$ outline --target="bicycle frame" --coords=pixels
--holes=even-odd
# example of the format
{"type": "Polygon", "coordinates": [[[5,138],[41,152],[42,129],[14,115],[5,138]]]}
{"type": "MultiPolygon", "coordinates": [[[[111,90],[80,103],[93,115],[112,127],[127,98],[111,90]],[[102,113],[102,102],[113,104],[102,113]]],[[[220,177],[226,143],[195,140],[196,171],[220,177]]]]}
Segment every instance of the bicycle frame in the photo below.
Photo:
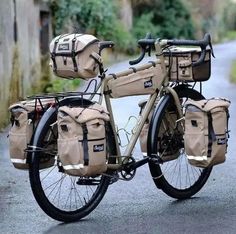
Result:
{"type": "MultiPolygon", "coordinates": [[[[116,148],[117,155],[114,156],[117,158],[117,164],[108,164],[108,168],[116,170],[120,168],[122,164],[122,158],[131,156],[142,129],[150,113],[154,106],[155,100],[156,102],[157,97],[161,97],[169,92],[173,98],[178,111],[179,116],[179,120],[182,120],[183,114],[182,115],[181,105],[179,100],[178,95],[174,89],[169,86],[169,81],[167,67],[166,68],[164,57],[162,53],[161,45],[157,42],[155,46],[158,58],[156,63],[160,64],[162,72],[162,77],[163,75],[162,81],[157,87],[157,91],[160,91],[154,93],[149,96],[148,100],[143,112],[141,113],[135,126],[133,129],[133,133],[129,142],[125,149],[123,156],[121,153],[116,132],[115,126],[115,122],[113,114],[111,102],[111,98],[108,92],[108,87],[107,85],[109,80],[113,79],[112,75],[105,76],[101,82],[101,92],[104,96],[107,109],[110,114],[110,121],[115,138],[116,148]]],[[[150,159],[147,157],[136,162],[136,168],[145,164],[150,159]]],[[[148,68],[152,66],[152,64],[145,64],[139,68],[142,69],[148,68]]],[[[130,74],[131,72],[130,69],[119,73],[125,75],[130,74]]],[[[101,104],[104,98],[101,96],[99,102],[101,104]]]]}

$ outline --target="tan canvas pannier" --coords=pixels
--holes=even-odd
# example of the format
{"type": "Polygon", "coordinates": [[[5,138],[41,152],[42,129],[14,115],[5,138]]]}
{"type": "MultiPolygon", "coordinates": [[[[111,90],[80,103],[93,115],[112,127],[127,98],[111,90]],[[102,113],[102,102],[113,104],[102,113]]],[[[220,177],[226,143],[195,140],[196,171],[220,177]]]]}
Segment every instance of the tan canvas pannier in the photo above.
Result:
{"type": "Polygon", "coordinates": [[[99,71],[99,66],[102,62],[101,58],[99,54],[99,40],[95,37],[91,35],[85,34],[66,34],[55,37],[50,44],[50,48],[51,60],[50,64],[52,67],[55,75],[65,78],[78,78],[87,79],[91,78],[96,77],[99,71]]]}
{"type": "Polygon", "coordinates": [[[163,77],[161,68],[160,64],[155,64],[154,62],[155,66],[152,66],[152,63],[147,66],[149,67],[142,66],[135,68],[130,68],[130,70],[120,73],[116,74],[112,74],[113,78],[108,81],[108,86],[109,92],[111,97],[115,98],[138,95],[152,94],[157,91],[160,87],[162,80],[163,82],[163,77]]]}
{"type": "Polygon", "coordinates": [[[96,103],[88,107],[73,107],[63,106],[59,108],[58,115],[58,131],[59,135],[58,142],[58,156],[62,164],[65,173],[76,176],[93,176],[98,175],[106,171],[107,167],[106,160],[106,140],[105,125],[106,121],[109,121],[109,116],[105,108],[96,103]]]}
{"type": "MultiPolygon", "coordinates": [[[[11,105],[9,108],[11,115],[12,126],[9,132],[9,148],[10,158],[15,168],[20,169],[28,169],[29,167],[27,160],[27,154],[25,151],[30,143],[35,129],[37,124],[41,117],[43,113],[42,108],[46,108],[56,101],[52,99],[46,99],[41,101],[42,107],[38,102],[35,106],[35,101],[24,101],[11,105]]],[[[53,163],[49,160],[45,159],[41,164],[41,168],[50,166],[53,163]]]]}
{"type": "Polygon", "coordinates": [[[201,49],[196,48],[171,47],[169,52],[168,50],[164,53],[167,66],[168,68],[171,63],[171,67],[169,71],[169,76],[171,81],[199,82],[209,80],[211,73],[211,50],[209,49],[207,50],[204,62],[201,64],[197,66],[192,66],[192,63],[198,61],[199,58],[201,53],[201,49]]]}
{"type": "Polygon", "coordinates": [[[184,143],[187,156],[189,163],[195,166],[200,167],[206,167],[211,166],[225,162],[225,155],[227,150],[228,132],[228,120],[229,116],[228,112],[228,108],[230,104],[230,101],[223,99],[213,99],[204,100],[196,101],[190,100],[186,102],[185,122],[185,126],[184,143]]]}
{"type": "MultiPolygon", "coordinates": [[[[177,117],[176,112],[174,111],[168,110],[170,111],[166,112],[165,117],[163,120],[165,123],[160,125],[159,133],[158,138],[159,138],[158,145],[159,157],[161,163],[176,159],[178,157],[179,153],[179,149],[176,147],[170,147],[163,149],[162,149],[161,145],[163,144],[167,145],[166,142],[170,139],[167,139],[170,130],[168,129],[175,129],[177,124],[176,125],[177,117]]],[[[158,105],[159,99],[155,102],[154,108],[151,111],[141,131],[139,138],[140,145],[143,156],[147,156],[147,141],[150,122],[156,105],[158,105]]],[[[147,102],[148,101],[144,100],[139,103],[140,110],[140,114],[142,113],[144,109],[147,102]]]]}

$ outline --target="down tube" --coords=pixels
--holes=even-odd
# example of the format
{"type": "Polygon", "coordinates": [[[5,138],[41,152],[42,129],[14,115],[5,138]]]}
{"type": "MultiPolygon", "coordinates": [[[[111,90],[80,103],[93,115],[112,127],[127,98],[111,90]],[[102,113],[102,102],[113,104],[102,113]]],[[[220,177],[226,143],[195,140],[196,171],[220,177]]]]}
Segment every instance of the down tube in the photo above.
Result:
{"type": "Polygon", "coordinates": [[[130,140],[130,141],[125,150],[124,155],[125,156],[130,156],[132,153],[139,136],[142,129],[147,118],[148,118],[149,114],[151,111],[154,105],[156,99],[158,95],[158,94],[156,91],[154,94],[150,95],[150,98],[149,98],[147,103],[144,109],[144,110],[140,116],[138,120],[138,122],[134,129],[135,129],[134,135],[133,133],[130,140]]]}

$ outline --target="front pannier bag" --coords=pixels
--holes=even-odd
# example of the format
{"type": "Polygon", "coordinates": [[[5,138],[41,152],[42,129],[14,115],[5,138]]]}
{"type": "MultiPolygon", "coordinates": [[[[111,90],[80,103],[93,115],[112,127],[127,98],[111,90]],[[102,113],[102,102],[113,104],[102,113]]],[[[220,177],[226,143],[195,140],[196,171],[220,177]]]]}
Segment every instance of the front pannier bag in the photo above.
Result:
{"type": "Polygon", "coordinates": [[[169,69],[169,75],[170,81],[175,81],[196,82],[200,82],[205,81],[209,79],[211,74],[211,50],[207,48],[206,55],[204,61],[200,64],[196,66],[191,65],[199,59],[201,54],[201,50],[197,48],[189,48],[177,47],[173,47],[164,53],[167,66],[169,69]]]}
{"type": "Polygon", "coordinates": [[[228,132],[228,117],[229,119],[228,108],[231,102],[227,100],[219,98],[220,99],[212,99],[196,101],[190,100],[186,102],[185,122],[185,126],[184,143],[187,156],[189,163],[195,166],[204,168],[210,166],[211,166],[225,162],[225,155],[227,150],[228,132]]]}
{"type": "Polygon", "coordinates": [[[65,173],[76,176],[94,176],[105,172],[107,168],[106,159],[106,141],[105,126],[107,121],[109,121],[109,116],[105,108],[96,103],[87,107],[75,107],[63,106],[59,108],[58,115],[58,131],[59,135],[58,142],[58,157],[62,164],[65,173]]]}
{"type": "Polygon", "coordinates": [[[52,67],[55,75],[65,78],[81,78],[86,80],[97,76],[99,70],[99,66],[102,62],[101,58],[99,54],[99,40],[95,37],[91,35],[85,34],[66,34],[55,37],[50,44],[50,48],[51,60],[50,64],[52,67]]]}
{"type": "MultiPolygon", "coordinates": [[[[46,99],[41,101],[41,105],[35,105],[35,100],[25,101],[20,102],[12,105],[9,108],[11,115],[12,126],[9,132],[9,144],[10,158],[15,168],[20,169],[28,169],[29,167],[27,160],[27,154],[25,151],[28,147],[31,141],[32,136],[37,124],[41,117],[43,113],[42,108],[47,109],[51,104],[55,102],[54,100],[50,99],[46,99]]],[[[41,162],[41,168],[50,166],[51,164],[50,160],[45,159],[45,163],[41,162]]]]}

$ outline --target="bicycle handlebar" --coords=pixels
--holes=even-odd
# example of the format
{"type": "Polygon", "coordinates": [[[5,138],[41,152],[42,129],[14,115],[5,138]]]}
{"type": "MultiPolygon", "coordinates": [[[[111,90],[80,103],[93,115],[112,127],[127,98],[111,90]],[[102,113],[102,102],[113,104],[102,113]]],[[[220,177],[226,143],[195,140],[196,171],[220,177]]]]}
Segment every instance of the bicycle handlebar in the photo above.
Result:
{"type": "MultiPolygon", "coordinates": [[[[166,45],[172,46],[173,45],[178,46],[176,45],[183,46],[199,46],[201,49],[201,54],[198,60],[197,61],[192,63],[192,66],[197,66],[201,64],[204,60],[206,55],[206,47],[209,45],[212,52],[212,56],[215,57],[213,51],[212,45],[211,42],[211,38],[210,34],[205,34],[204,38],[200,40],[181,40],[176,39],[168,40],[163,40],[157,39],[161,44],[166,45]]],[[[147,37],[144,39],[140,39],[138,42],[138,43],[141,48],[141,54],[138,58],[134,60],[129,62],[131,66],[132,65],[139,63],[144,57],[146,52],[151,50],[151,46],[152,48],[155,44],[156,40],[155,39],[147,38],[147,37]]]]}
{"type": "Polygon", "coordinates": [[[155,41],[153,40],[155,39],[151,39],[151,34],[149,33],[147,33],[145,39],[142,39],[138,41],[138,43],[141,48],[141,52],[140,56],[136,59],[128,62],[130,63],[128,64],[132,65],[139,64],[137,63],[141,62],[144,57],[147,51],[150,57],[151,51],[151,47],[154,46],[155,41]],[[147,42],[152,41],[152,43],[149,43],[147,42]],[[143,41],[145,42],[142,42],[143,41]]]}

